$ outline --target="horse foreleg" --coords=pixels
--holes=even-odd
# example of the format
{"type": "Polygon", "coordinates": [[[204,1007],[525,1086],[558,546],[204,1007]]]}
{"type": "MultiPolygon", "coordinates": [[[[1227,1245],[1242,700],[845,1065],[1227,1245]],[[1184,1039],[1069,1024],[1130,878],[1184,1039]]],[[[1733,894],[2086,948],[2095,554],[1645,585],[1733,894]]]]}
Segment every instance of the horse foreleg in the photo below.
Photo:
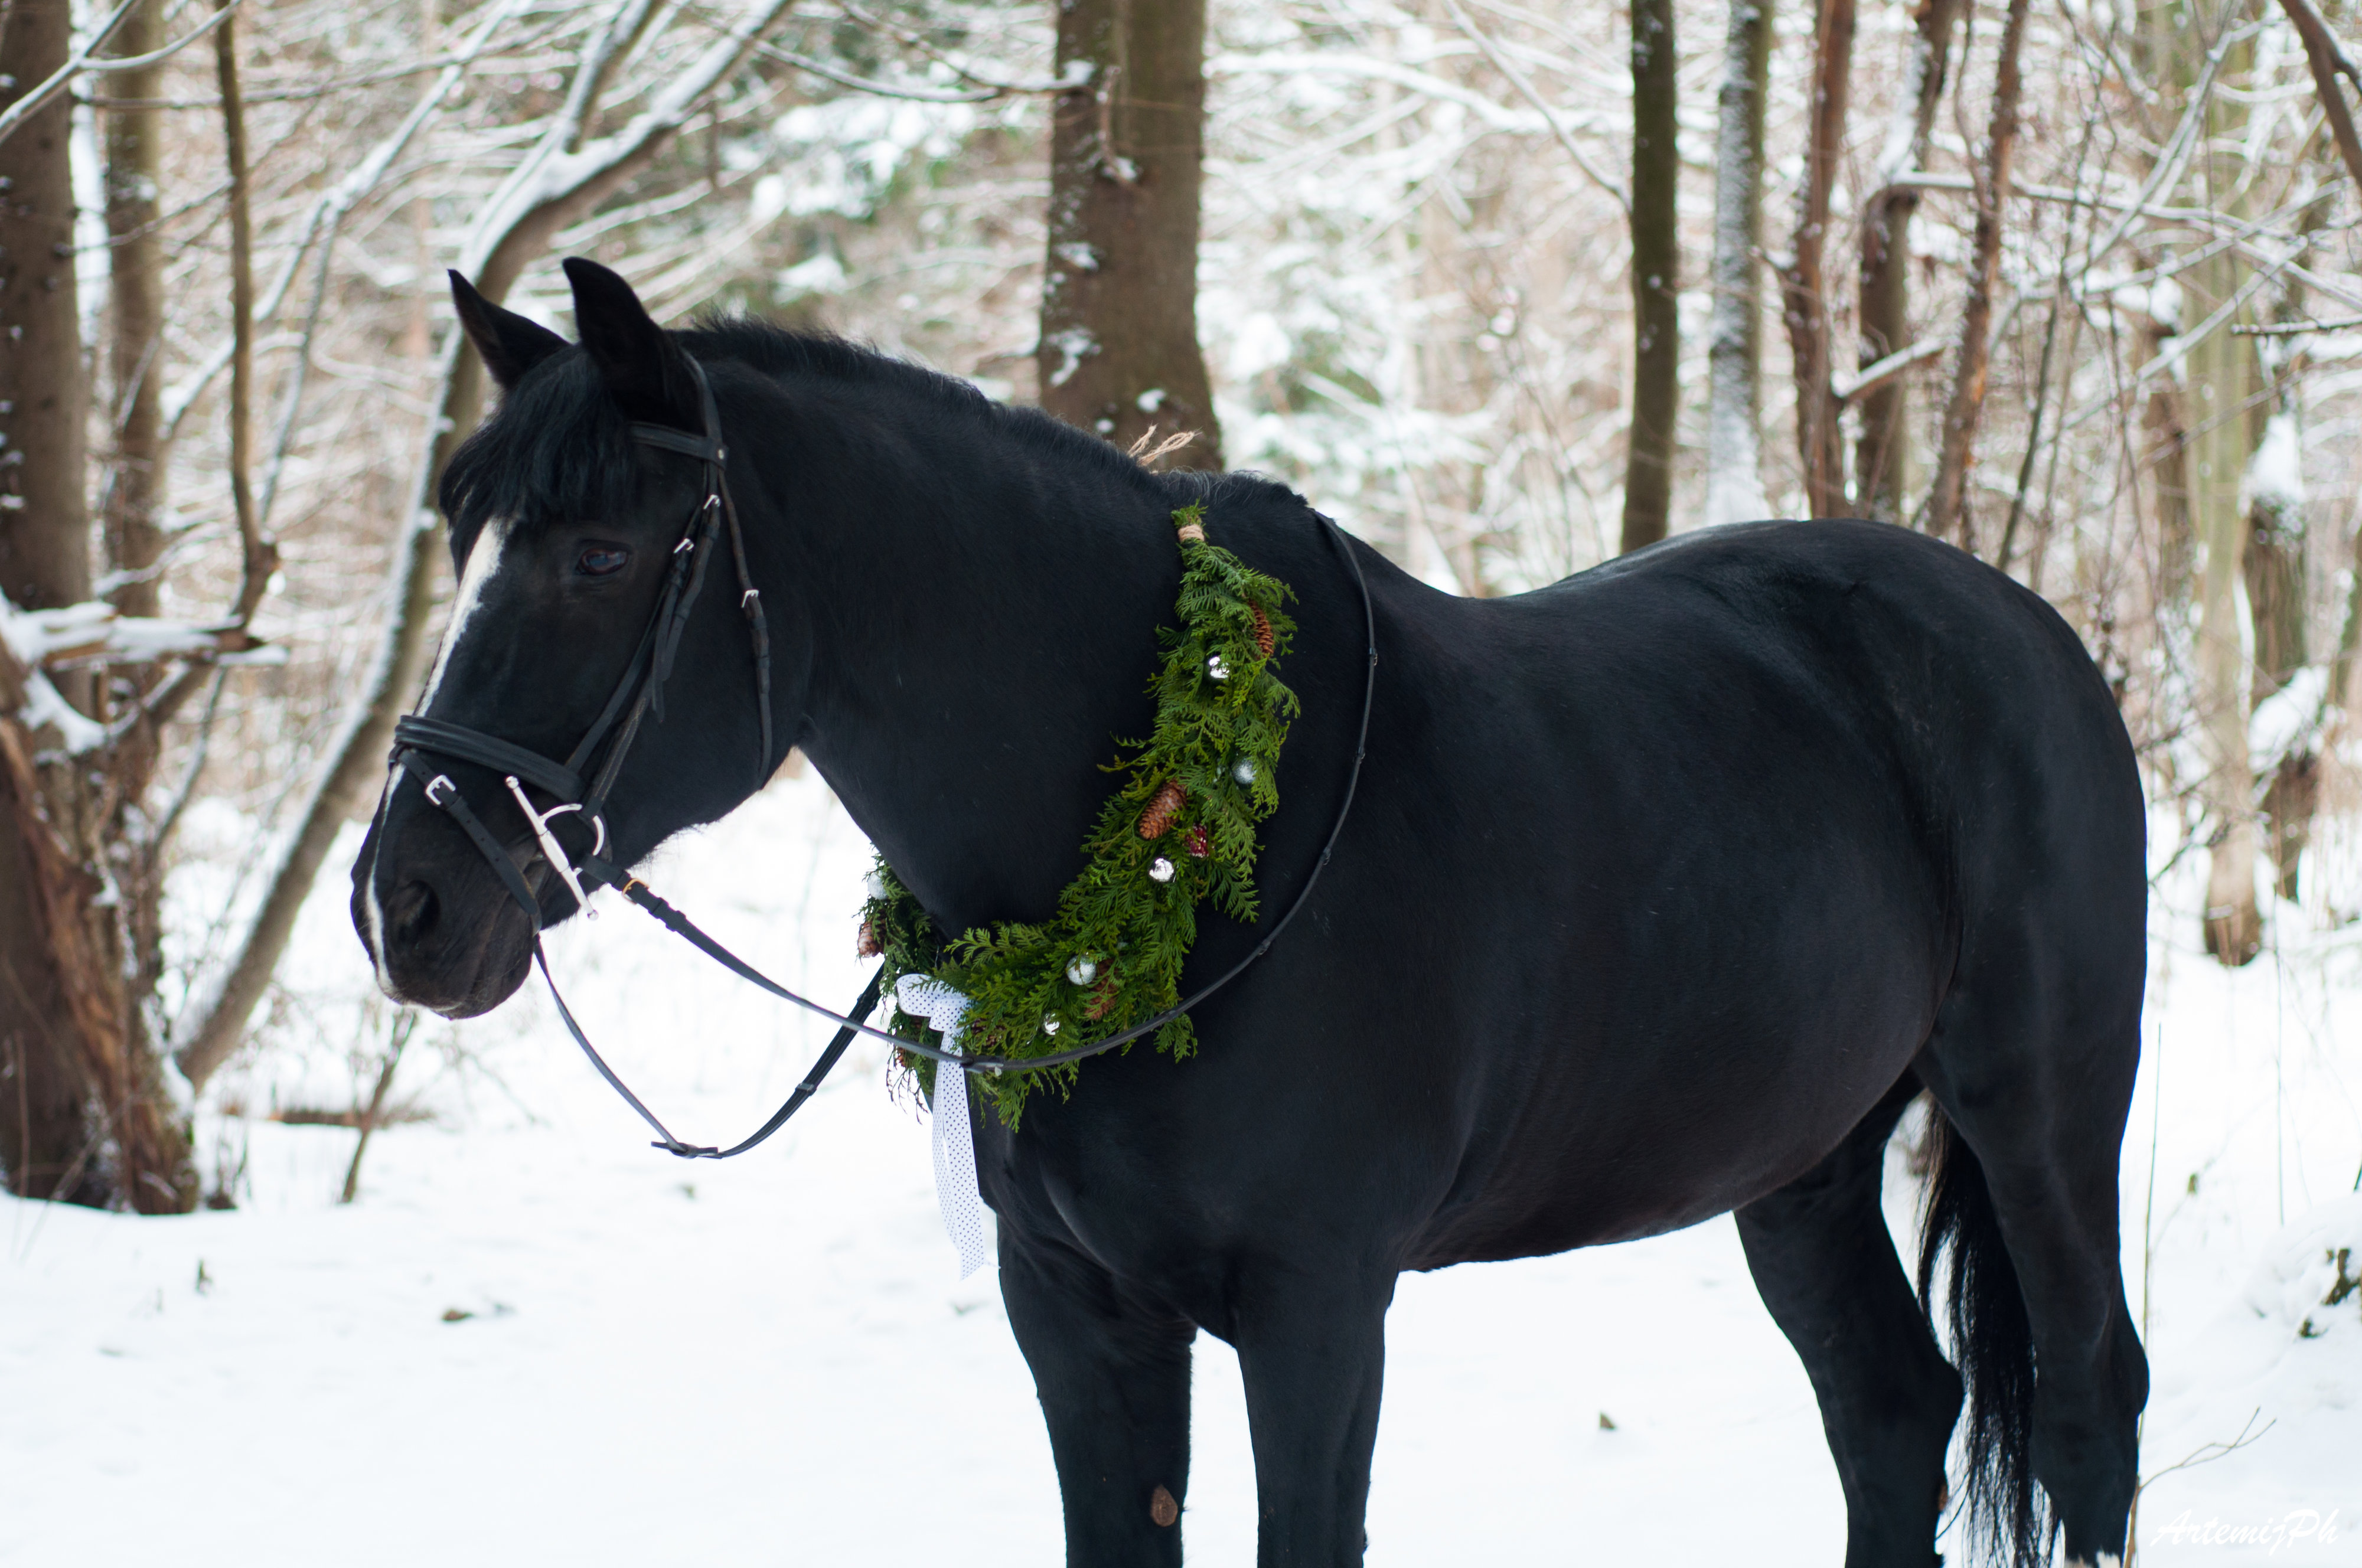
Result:
{"type": "Polygon", "coordinates": [[[1000,1249],[1000,1286],[1012,1330],[1034,1377],[1050,1437],[1062,1495],[1069,1568],[1181,1563],[1180,1507],[1186,1496],[1188,1466],[1190,1346],[1196,1327],[1187,1320],[1132,1297],[1098,1266],[1059,1246],[1014,1242],[1005,1230],[1000,1249]]]}
{"type": "Polygon", "coordinates": [[[1362,1562],[1366,1541],[1363,1525],[1383,1381],[1385,1313],[1391,1300],[1394,1279],[1335,1279],[1251,1277],[1242,1284],[1234,1328],[1251,1428],[1259,1503],[1258,1562],[1261,1568],[1347,1568],[1362,1562]]]}

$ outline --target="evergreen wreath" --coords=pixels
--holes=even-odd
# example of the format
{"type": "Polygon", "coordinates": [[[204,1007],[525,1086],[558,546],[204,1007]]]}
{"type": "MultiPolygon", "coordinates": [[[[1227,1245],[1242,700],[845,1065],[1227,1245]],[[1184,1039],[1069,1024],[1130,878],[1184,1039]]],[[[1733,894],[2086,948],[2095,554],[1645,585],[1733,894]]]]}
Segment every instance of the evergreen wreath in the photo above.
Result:
{"type": "MultiPolygon", "coordinates": [[[[972,1055],[1043,1055],[1118,1032],[1178,1004],[1181,970],[1197,937],[1197,904],[1210,897],[1222,913],[1243,923],[1257,920],[1256,827],[1277,807],[1277,758],[1299,702],[1274,668],[1291,643],[1295,624],[1281,608],[1292,591],[1206,539],[1201,502],[1173,513],[1184,563],[1176,609],[1181,629],[1159,628],[1164,660],[1149,685],[1157,703],[1153,730],[1144,741],[1118,740],[1120,754],[1104,770],[1125,776],[1082,847],[1086,867],[1062,892],[1055,914],[1044,923],[999,922],[947,938],[880,856],[862,916],[861,952],[882,956],[881,995],[890,999],[904,974],[933,975],[970,999],[962,1048],[972,1055]]],[[[1038,1080],[1070,1092],[1079,1063],[974,1076],[970,1081],[1012,1130],[1038,1080]]],[[[1185,1014],[1155,1032],[1155,1047],[1181,1060],[1195,1051],[1194,1026],[1185,1014]]],[[[885,1028],[909,1041],[940,1046],[942,1037],[922,1020],[893,1009],[885,1028]]],[[[901,1051],[897,1060],[931,1099],[936,1063],[901,1051]]]]}

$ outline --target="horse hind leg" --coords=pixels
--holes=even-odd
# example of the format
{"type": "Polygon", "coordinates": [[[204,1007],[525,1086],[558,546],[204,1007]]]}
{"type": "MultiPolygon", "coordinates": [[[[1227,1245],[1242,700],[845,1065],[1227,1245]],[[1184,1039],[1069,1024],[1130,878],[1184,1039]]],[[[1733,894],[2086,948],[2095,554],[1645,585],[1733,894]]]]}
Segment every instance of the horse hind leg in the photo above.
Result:
{"type": "Polygon", "coordinates": [[[1767,1307],[1803,1361],[1815,1390],[1848,1504],[1847,1568],[1933,1568],[1935,1530],[1945,1498],[1946,1452],[1962,1400],[1961,1382],[1936,1344],[1887,1229],[1880,1201],[1884,1146],[1919,1083],[1907,1074],[1830,1154],[1806,1175],[1738,1209],[1736,1219],[1753,1277],[1767,1307]]]}
{"type": "Polygon", "coordinates": [[[2123,1561],[2137,1473],[2136,1430],[2147,1390],[2147,1365],[2124,1296],[2119,1248],[2117,1177],[2122,1132],[2138,1055],[2139,971],[2130,967],[2110,1007],[2098,1006],[2092,985],[2040,985],[2044,966],[2021,954],[2018,985],[1969,986],[1948,999],[1918,1068],[1947,1115],[1921,1276],[1926,1280],[1939,1245],[1951,1252],[1950,1320],[1972,1386],[1969,1491],[2016,1568],[2047,1562],[2053,1526],[2063,1532],[2066,1562],[2092,1568],[2123,1561]]]}

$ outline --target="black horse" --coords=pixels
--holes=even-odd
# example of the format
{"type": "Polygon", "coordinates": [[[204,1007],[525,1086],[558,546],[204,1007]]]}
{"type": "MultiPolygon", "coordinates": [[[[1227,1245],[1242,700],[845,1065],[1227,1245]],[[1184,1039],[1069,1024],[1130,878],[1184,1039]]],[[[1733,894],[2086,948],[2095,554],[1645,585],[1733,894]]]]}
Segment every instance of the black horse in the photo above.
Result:
{"type": "MultiPolygon", "coordinates": [[[[1143,1048],[1087,1063],[1070,1099],[1038,1096],[1014,1135],[986,1115],[975,1126],[1009,1319],[1035,1377],[1059,1473],[1071,1564],[1177,1563],[1187,1485],[1190,1343],[1200,1327],[1237,1348],[1252,1423],[1263,1564],[1359,1562],[1389,1302],[1399,1273],[1644,1237],[1734,1210],[1759,1290],[1810,1372],[1849,1509],[1849,1568],[1933,1562],[1951,1433],[1969,1394],[1964,1481],[2008,1559],[2101,1562],[2124,1553],[2147,1372],[2118,1270],[2118,1151],[2137,1063],[2145,957],[2144,801],[2125,730],[2077,636],[2041,599],[1960,552],[1892,525],[1815,521],[1705,529],[1522,596],[1484,602],[1434,592],[1361,547],[1381,651],[1361,790],[1324,880],[1270,955],[1197,1013],[1200,1055],[1181,1064],[1143,1048]],[[1880,1211],[1882,1152],[1909,1100],[1932,1096],[1938,1161],[1916,1299],[1880,1211]],[[1920,1304],[1946,1258],[1955,1373],[1920,1304]]],[[[1158,626],[1171,619],[1179,572],[1171,513],[1201,501],[1213,539],[1296,588],[1300,628],[1285,676],[1304,701],[1260,864],[1267,910],[1283,908],[1314,862],[1344,790],[1364,684],[1363,602],[1318,515],[1285,487],[1248,475],[1153,474],[1094,437],[847,344],[736,320],[668,334],[612,272],[571,261],[579,348],[455,285],[461,321],[506,397],[456,456],[440,491],[462,586],[422,711],[562,757],[624,673],[703,485],[698,462],[633,439],[631,421],[701,430],[695,359],[716,395],[752,580],[769,609],[774,752],[760,757],[752,656],[732,590],[708,591],[687,623],[666,701],[623,766],[605,816],[620,864],[734,808],[798,745],[946,930],[1049,913],[1106,793],[1112,735],[1145,734],[1158,626]]],[[[354,915],[389,995],[458,1018],[498,1005],[527,975],[531,924],[478,849],[398,771],[355,868],[354,915]]],[[[491,770],[451,763],[450,777],[536,884],[546,922],[575,907],[491,770]]],[[[1186,986],[1235,962],[1256,934],[1207,912],[1186,986]]]]}

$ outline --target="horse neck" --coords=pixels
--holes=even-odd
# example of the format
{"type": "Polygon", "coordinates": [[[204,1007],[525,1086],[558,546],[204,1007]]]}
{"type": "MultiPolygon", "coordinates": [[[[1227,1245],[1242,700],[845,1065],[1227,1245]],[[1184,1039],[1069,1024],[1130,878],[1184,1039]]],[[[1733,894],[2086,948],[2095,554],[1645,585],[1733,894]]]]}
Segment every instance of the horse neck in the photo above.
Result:
{"type": "Polygon", "coordinates": [[[1170,620],[1179,569],[1166,497],[1153,481],[987,414],[868,407],[846,414],[859,438],[821,442],[789,489],[788,530],[811,643],[800,743],[855,819],[924,904],[954,931],[995,920],[1044,918],[1081,864],[1077,849],[1106,798],[1115,736],[1145,734],[1153,714],[1144,686],[1158,654],[1154,630],[1170,620]]]}

